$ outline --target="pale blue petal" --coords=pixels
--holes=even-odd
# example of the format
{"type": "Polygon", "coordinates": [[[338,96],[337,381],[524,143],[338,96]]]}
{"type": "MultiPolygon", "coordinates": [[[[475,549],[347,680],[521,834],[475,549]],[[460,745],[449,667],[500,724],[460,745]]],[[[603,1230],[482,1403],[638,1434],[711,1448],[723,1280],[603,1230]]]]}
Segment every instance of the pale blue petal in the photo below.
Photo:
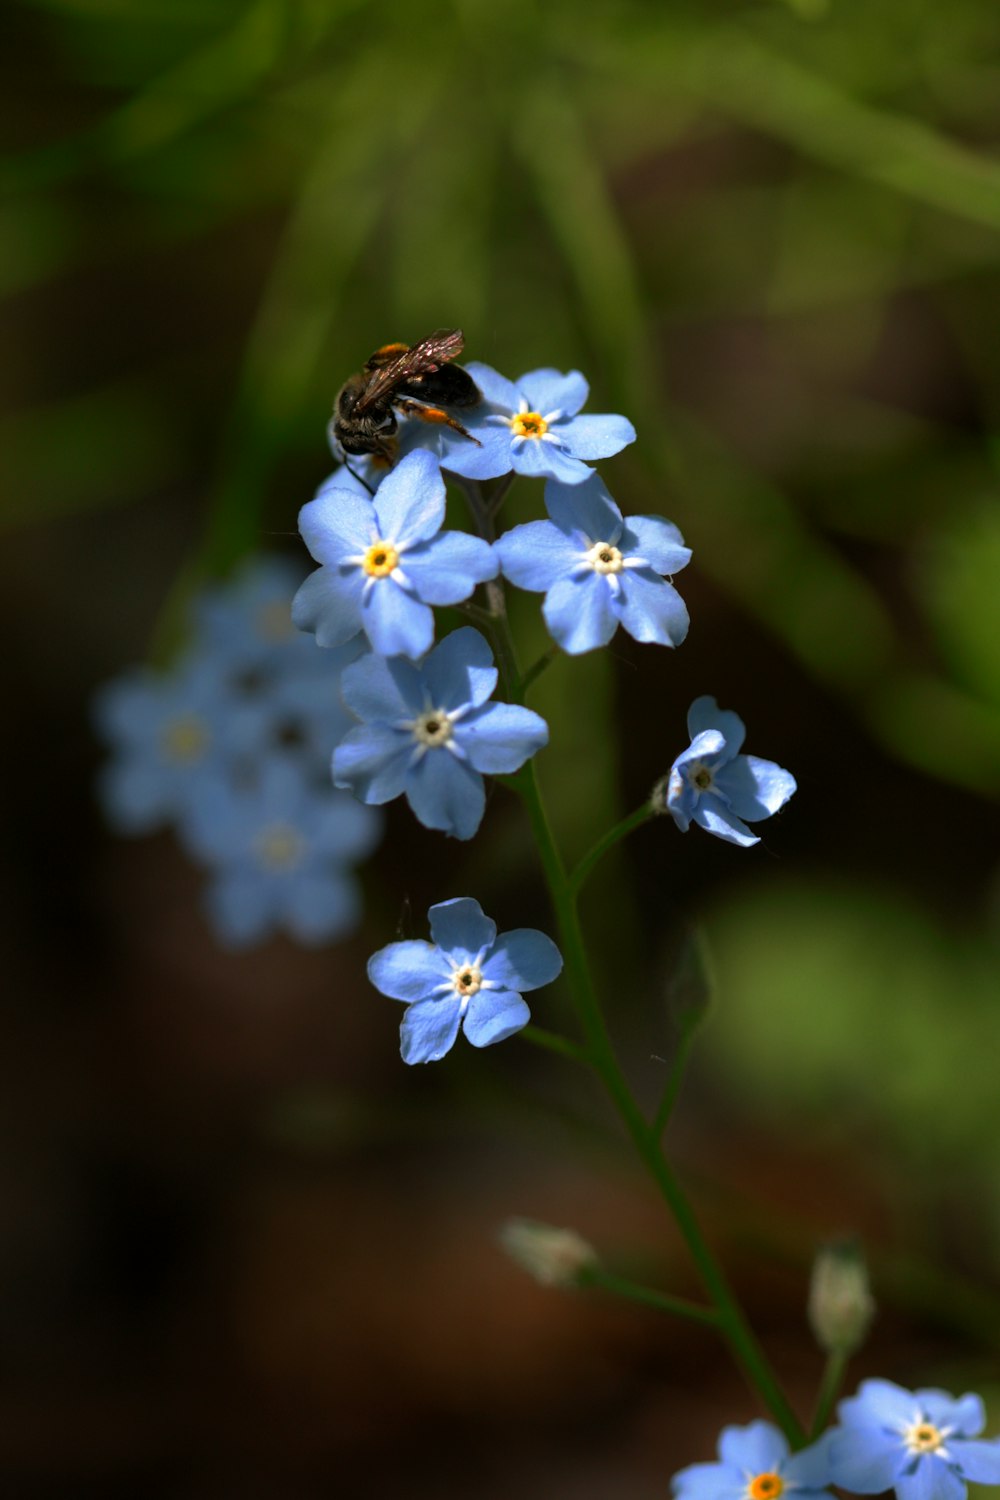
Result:
{"type": "Polygon", "coordinates": [[[463,366],[481,391],[484,401],[503,409],[508,413],[516,412],[519,406],[520,394],[516,386],[488,365],[476,361],[463,366]]]}
{"type": "Polygon", "coordinates": [[[126,835],[138,835],[152,832],[168,820],[174,812],[176,800],[165,780],[160,766],[143,759],[135,758],[111,763],[102,769],[97,780],[98,796],[106,818],[116,832],[126,835]]]}
{"type": "Polygon", "coordinates": [[[450,712],[466,705],[477,707],[485,703],[495,689],[498,676],[490,646],[485,637],[472,627],[461,627],[444,638],[429,655],[422,666],[423,676],[434,707],[450,712]]]}
{"type": "Polygon", "coordinates": [[[436,748],[427,752],[407,776],[406,795],[414,814],[424,826],[441,830],[463,840],[471,838],[479,827],[485,808],[485,793],[482,777],[466,764],[460,762],[446,748],[436,748]]]}
{"type": "Polygon", "coordinates": [[[977,1394],[967,1393],[957,1400],[947,1391],[926,1388],[915,1391],[915,1396],[926,1415],[935,1425],[953,1427],[965,1437],[974,1437],[982,1431],[986,1421],[985,1409],[982,1400],[977,1394]]]}
{"type": "Polygon", "coordinates": [[[672,1484],[674,1493],[681,1500],[745,1500],[746,1481],[742,1472],[727,1465],[716,1463],[698,1463],[687,1467],[673,1477],[672,1484]]]}
{"type": "Polygon", "coordinates": [[[588,383],[580,371],[572,371],[566,374],[551,368],[542,368],[522,376],[516,383],[520,393],[527,401],[530,409],[544,416],[553,411],[559,411],[567,417],[574,417],[586,403],[589,393],[588,383]]]}
{"type": "Polygon", "coordinates": [[[332,791],[313,799],[306,824],[313,847],[318,853],[343,861],[356,862],[366,857],[377,845],[382,835],[382,818],[369,807],[365,806],[345,791],[332,791]]]}
{"type": "Polygon", "coordinates": [[[350,789],[353,794],[366,804],[383,804],[402,794],[405,788],[413,747],[412,737],[379,725],[364,725],[353,729],[335,749],[332,759],[332,775],[336,786],[350,789]]]}
{"type": "Polygon", "coordinates": [[[594,415],[576,416],[566,424],[558,423],[554,429],[569,452],[578,459],[590,461],[604,458],[615,454],[636,439],[634,425],[623,416],[611,414],[594,415]]]}
{"type": "Polygon", "coordinates": [[[828,1452],[831,1482],[854,1492],[864,1494],[880,1493],[893,1485],[905,1462],[906,1454],[900,1437],[884,1431],[881,1426],[852,1426],[835,1429],[829,1440],[828,1452]]]}
{"type": "Polygon", "coordinates": [[[346,489],[334,488],[304,505],[299,512],[298,525],[302,537],[313,558],[321,564],[336,567],[345,557],[364,551],[376,537],[375,516],[370,499],[346,489]]]}
{"type": "Polygon", "coordinates": [[[372,955],[367,964],[368,977],[375,988],[388,997],[410,1003],[424,999],[434,993],[440,985],[449,980],[451,971],[448,962],[436,946],[423,940],[409,940],[392,943],[372,955]]]}
{"type": "Polygon", "coordinates": [[[702,695],[691,704],[687,718],[687,729],[693,739],[704,730],[718,730],[724,738],[728,757],[732,758],[739,752],[745,737],[745,726],[741,718],[734,712],[720,710],[715,698],[709,695],[702,695]]]}
{"type": "Polygon", "coordinates": [[[958,1467],[963,1478],[978,1484],[1000,1485],[1000,1440],[974,1440],[952,1437],[947,1440],[947,1447],[958,1467]]]}
{"type": "Polygon", "coordinates": [[[500,563],[489,543],[482,539],[463,532],[443,532],[427,544],[403,556],[401,565],[419,598],[431,605],[447,605],[457,603],[469,598],[478,583],[497,577],[500,563]]]}
{"type": "Polygon", "coordinates": [[[777,1428],[764,1420],[756,1420],[743,1427],[733,1426],[724,1429],[719,1441],[719,1455],[722,1462],[752,1475],[779,1471],[789,1453],[788,1442],[777,1428]]]}
{"type": "Polygon", "coordinates": [[[492,703],[456,723],[454,732],[456,741],[464,752],[475,770],[487,774],[508,774],[514,771],[548,742],[548,725],[536,712],[520,706],[503,703],[492,703]]]}
{"type": "Polygon", "coordinates": [[[620,588],[611,605],[626,630],[638,641],[676,647],[682,643],[687,634],[690,621],[686,605],[672,584],[657,574],[634,570],[619,575],[620,588]]]}
{"type": "Polygon", "coordinates": [[[679,529],[672,523],[658,516],[631,516],[626,519],[622,538],[619,544],[624,554],[641,556],[655,572],[665,575],[671,575],[683,569],[691,560],[692,550],[685,546],[679,529]]]}
{"type": "Polygon", "coordinates": [[[898,1500],[965,1500],[967,1492],[965,1482],[946,1462],[932,1454],[921,1456],[912,1472],[899,1474],[895,1481],[895,1487],[898,1500]]]}
{"type": "Polygon", "coordinates": [[[796,790],[795,778],[777,764],[754,757],[742,755],[722,766],[716,775],[716,787],[737,815],[747,821],[759,820],[772,815],[786,803],[796,790]]]}
{"type": "Polygon", "coordinates": [[[341,573],[331,568],[321,567],[308,576],[297,592],[292,602],[292,621],[298,629],[314,633],[318,646],[335,647],[344,644],[358,633],[361,627],[361,601],[363,578],[360,568],[351,568],[341,573]]]}
{"type": "Polygon", "coordinates": [[[838,1408],[839,1418],[842,1424],[899,1427],[911,1424],[919,1408],[919,1403],[914,1393],[888,1380],[873,1378],[862,1382],[856,1395],[841,1402],[838,1408]]]}
{"type": "Polygon", "coordinates": [[[718,762],[720,757],[727,749],[726,741],[720,731],[709,728],[696,734],[690,746],[675,759],[673,768],[684,769],[691,761],[703,761],[710,767],[714,767],[718,762]]]}
{"type": "Polygon", "coordinates": [[[624,525],[621,511],[610,495],[599,475],[589,469],[582,482],[567,484],[550,479],[545,488],[545,505],[554,523],[568,535],[579,536],[585,550],[597,542],[607,542],[617,545],[623,533],[624,525]]]}
{"type": "Polygon", "coordinates": [[[98,733],[113,745],[121,741],[147,740],[151,726],[157,723],[163,715],[165,679],[159,679],[146,670],[136,669],[100,687],[93,698],[91,708],[93,723],[98,733]]]}
{"type": "Polygon", "coordinates": [[[449,472],[474,480],[488,480],[509,473],[512,466],[511,455],[510,430],[506,425],[494,424],[485,425],[474,417],[466,417],[463,413],[463,423],[478,440],[478,445],[467,438],[443,428],[439,429],[438,445],[442,467],[449,472]]]}
{"type": "Polygon", "coordinates": [[[611,604],[611,592],[604,577],[591,572],[578,579],[561,579],[547,593],[543,606],[543,614],[550,633],[562,648],[570,654],[580,654],[605,645],[610,641],[619,624],[611,604]]]}
{"type": "Polygon", "coordinates": [[[275,926],[276,914],[268,882],[259,878],[256,872],[224,871],[204,892],[203,902],[210,924],[216,937],[222,945],[236,949],[249,946],[269,935],[275,926]]]}
{"type": "Polygon", "coordinates": [[[530,1008],[519,994],[481,990],[469,1002],[464,1021],[463,1030],[470,1043],[479,1049],[506,1039],[527,1025],[530,1020],[530,1008]]]}
{"type": "Polygon", "coordinates": [[[535,478],[544,477],[557,479],[571,485],[581,483],[589,478],[594,472],[555,443],[545,442],[537,438],[528,438],[523,441],[511,443],[511,464],[516,473],[535,478]]]}
{"type": "Polygon", "coordinates": [[[829,1444],[832,1434],[828,1431],[818,1440],[805,1449],[793,1454],[785,1462],[781,1473],[789,1485],[821,1493],[831,1481],[829,1444]]]}
{"type": "Polygon", "coordinates": [[[410,662],[400,658],[389,660],[374,654],[368,654],[344,670],[341,681],[341,692],[347,708],[361,720],[393,723],[413,718],[425,708],[423,684],[420,671],[410,662]]]}
{"type": "Polygon", "coordinates": [[[535,521],[516,526],[502,535],[494,545],[504,575],[518,588],[544,593],[560,578],[572,572],[579,563],[584,549],[549,521],[535,521]]]}
{"type": "Polygon", "coordinates": [[[445,487],[437,458],[427,450],[417,449],[403,457],[380,486],[373,503],[381,538],[398,546],[413,545],[429,539],[439,531],[445,516],[445,487]]]}
{"type": "Polygon", "coordinates": [[[374,587],[362,598],[361,623],[376,652],[385,656],[406,656],[418,659],[430,649],[434,638],[434,616],[430,607],[409,595],[389,574],[375,581],[374,587]]]}
{"type": "Polygon", "coordinates": [[[357,882],[345,872],[297,871],[288,882],[283,905],[283,925],[302,944],[308,946],[318,945],[338,939],[353,931],[359,923],[362,910],[360,892],[357,882]]]}
{"type": "Polygon", "coordinates": [[[710,833],[728,842],[744,847],[749,847],[761,841],[755,834],[712,793],[702,794],[692,813],[693,821],[710,833]]]}
{"type": "Polygon", "coordinates": [[[484,914],[479,903],[472,898],[464,897],[449,900],[432,906],[428,913],[431,933],[434,941],[442,951],[458,964],[474,961],[483,949],[491,946],[496,938],[496,924],[484,914]]]}
{"type": "Polygon", "coordinates": [[[418,1064],[439,1060],[450,1051],[457,1037],[461,1018],[461,1004],[456,995],[442,1000],[429,1000],[410,1006],[405,1015],[401,1027],[401,1055],[406,1064],[418,1064]]]}
{"type": "Polygon", "coordinates": [[[551,983],[563,969],[563,959],[556,944],[545,934],[533,929],[516,929],[500,935],[482,966],[484,978],[505,989],[517,991],[529,991],[551,983]]]}

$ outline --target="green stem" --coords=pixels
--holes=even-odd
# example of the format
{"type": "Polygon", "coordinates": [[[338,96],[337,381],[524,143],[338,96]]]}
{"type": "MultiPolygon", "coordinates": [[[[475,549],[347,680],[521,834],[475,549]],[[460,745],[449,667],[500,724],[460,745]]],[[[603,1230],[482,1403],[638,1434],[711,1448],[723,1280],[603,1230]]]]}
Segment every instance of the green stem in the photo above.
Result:
{"type": "Polygon", "coordinates": [[[578,894],[594,868],[612,847],[654,815],[654,809],[647,801],[622,820],[605,834],[583,857],[576,866],[569,877],[569,887],[575,898],[578,894]]]}
{"type": "Polygon", "coordinates": [[[578,1044],[567,1038],[530,1023],[517,1034],[522,1038],[532,1044],[545,1050],[561,1055],[586,1067],[592,1067],[592,1061],[587,1051],[578,1044]]]}
{"type": "Polygon", "coordinates": [[[654,1118],[650,1127],[651,1134],[655,1140],[660,1141],[671,1116],[686,1069],[687,1060],[698,1025],[699,1017],[695,1016],[688,1019],[684,1024],[670,1068],[669,1075],[654,1118]]]}
{"type": "Polygon", "coordinates": [[[840,1350],[829,1353],[824,1369],[817,1398],[815,1411],[810,1430],[810,1441],[817,1439],[828,1424],[844,1378],[848,1362],[848,1355],[840,1350]]]}
{"type": "Polygon", "coordinates": [[[578,1284],[583,1287],[595,1287],[632,1302],[651,1307],[668,1314],[704,1324],[718,1326],[720,1316],[714,1307],[699,1304],[683,1298],[647,1287],[610,1272],[599,1266],[585,1268],[579,1275],[578,1284]]]}
{"type": "Polygon", "coordinates": [[[551,644],[526,671],[519,685],[520,695],[524,695],[532,684],[547,668],[559,653],[558,645],[551,644]]]}

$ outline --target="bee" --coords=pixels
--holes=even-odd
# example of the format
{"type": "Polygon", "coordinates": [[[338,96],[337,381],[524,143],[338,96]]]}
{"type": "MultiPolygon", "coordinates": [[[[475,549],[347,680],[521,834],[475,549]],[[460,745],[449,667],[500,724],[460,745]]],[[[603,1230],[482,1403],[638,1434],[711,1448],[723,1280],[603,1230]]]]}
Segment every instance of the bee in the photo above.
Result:
{"type": "Polygon", "coordinates": [[[445,407],[472,408],[482,400],[482,394],[467,371],[451,362],[463,350],[464,338],[461,330],[440,330],[411,346],[400,343],[385,344],[374,352],[360,372],[350,378],[338,393],[330,426],[332,436],[346,455],[371,455],[390,465],[395,459],[394,437],[398,426],[396,412],[430,423],[446,425],[479,445],[478,441],[445,407]]]}

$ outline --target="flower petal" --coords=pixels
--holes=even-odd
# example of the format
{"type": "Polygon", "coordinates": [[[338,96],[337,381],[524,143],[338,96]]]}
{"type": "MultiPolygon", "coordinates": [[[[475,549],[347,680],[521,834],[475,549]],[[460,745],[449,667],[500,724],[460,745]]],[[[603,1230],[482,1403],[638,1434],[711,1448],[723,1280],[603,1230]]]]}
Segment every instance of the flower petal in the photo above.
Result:
{"type": "Polygon", "coordinates": [[[442,468],[451,473],[475,480],[488,480],[509,473],[512,466],[510,431],[506,425],[486,424],[487,407],[476,409],[483,412],[483,420],[474,414],[464,417],[463,425],[476,437],[477,443],[444,427],[434,429],[437,435],[435,440],[442,468]]]}
{"type": "Polygon", "coordinates": [[[398,657],[391,660],[371,653],[345,668],[341,680],[341,692],[348,709],[363,721],[394,723],[414,717],[424,710],[424,689],[420,670],[409,661],[398,657]]]}
{"type": "Polygon", "coordinates": [[[311,946],[333,941],[354,930],[360,920],[362,908],[358,883],[344,872],[311,870],[298,872],[288,881],[282,906],[283,925],[302,945],[311,946]]]}
{"type": "Polygon", "coordinates": [[[558,423],[556,429],[564,446],[575,458],[591,461],[611,456],[636,440],[636,433],[633,424],[624,417],[616,414],[575,416],[569,423],[558,423]]]}
{"type": "Polygon", "coordinates": [[[382,832],[382,818],[347,792],[334,790],[320,800],[313,799],[306,811],[306,822],[312,846],[317,854],[341,861],[357,862],[365,857],[376,847],[382,832]]]}
{"type": "Polygon", "coordinates": [[[684,545],[680,531],[674,524],[659,516],[629,516],[625,520],[620,547],[625,554],[642,556],[656,573],[671,575],[683,569],[691,559],[692,551],[684,545]]]}
{"type": "Polygon", "coordinates": [[[346,557],[363,551],[375,538],[376,519],[371,500],[347,489],[332,487],[299,509],[298,526],[303,539],[313,558],[321,564],[336,567],[346,557]]]}
{"type": "Polygon", "coordinates": [[[292,622],[299,630],[312,632],[321,647],[335,647],[344,644],[358,633],[362,625],[361,606],[363,579],[360,569],[354,568],[342,572],[330,567],[321,567],[310,574],[299,588],[292,601],[292,622]]]}
{"type": "Polygon", "coordinates": [[[619,593],[611,605],[626,630],[637,641],[673,647],[680,645],[686,637],[690,622],[688,611],[684,601],[670,582],[651,571],[635,570],[622,575],[619,593]]]}
{"type": "Polygon", "coordinates": [[[717,730],[724,738],[728,759],[738,754],[745,737],[745,726],[742,720],[736,713],[719,709],[715,698],[709,695],[703,695],[692,702],[687,715],[687,729],[693,739],[705,730],[717,730]]]}
{"type": "Polygon", "coordinates": [[[821,1438],[804,1449],[790,1455],[783,1465],[782,1474],[789,1486],[814,1491],[823,1491],[831,1481],[829,1447],[829,1441],[832,1434],[828,1431],[821,1438]]]}
{"type": "Polygon", "coordinates": [[[790,1452],[788,1442],[774,1425],[762,1420],[756,1420],[743,1427],[733,1426],[724,1429],[720,1437],[718,1450],[721,1461],[753,1475],[779,1470],[790,1452]]]}
{"type": "Polygon", "coordinates": [[[674,1494],[681,1500],[745,1500],[746,1482],[742,1471],[722,1463],[698,1463],[687,1467],[674,1476],[671,1482],[674,1494]]]}
{"type": "Polygon", "coordinates": [[[416,449],[403,457],[381,484],[373,502],[380,538],[396,545],[412,545],[429,539],[439,531],[445,516],[445,486],[436,456],[424,449],[416,449]]]}
{"type": "Polygon", "coordinates": [[[506,990],[529,991],[551,983],[563,969],[563,959],[558,947],[547,935],[534,929],[516,929],[500,935],[483,964],[483,976],[506,990]]]}
{"type": "Polygon", "coordinates": [[[553,522],[568,535],[580,538],[586,548],[599,541],[618,544],[624,529],[622,513],[607,490],[599,475],[588,469],[583,482],[567,484],[550,479],[545,488],[545,505],[553,522]]]}
{"type": "Polygon", "coordinates": [[[406,796],[414,814],[425,827],[441,830],[463,840],[471,838],[479,827],[485,808],[485,793],[482,777],[467,764],[459,761],[446,748],[435,748],[428,751],[409,773],[406,784],[406,796]]]}
{"type": "Polygon", "coordinates": [[[547,592],[543,606],[543,614],[550,633],[560,646],[570,654],[579,654],[607,645],[619,625],[611,601],[611,592],[605,578],[592,571],[580,578],[560,580],[547,592]]]}
{"type": "Polygon", "coordinates": [[[962,1478],[944,1461],[933,1454],[926,1454],[920,1458],[912,1472],[898,1475],[895,1481],[895,1487],[898,1500],[966,1500],[966,1486],[962,1478]]]}
{"type": "Polygon", "coordinates": [[[450,968],[445,958],[434,944],[421,940],[408,940],[391,943],[370,957],[367,967],[368,978],[375,988],[388,997],[410,1003],[428,998],[450,976],[450,968]]]}
{"type": "Polygon", "coordinates": [[[136,757],[110,763],[101,769],[98,779],[97,790],[102,809],[113,829],[122,835],[138,835],[151,832],[168,820],[177,810],[176,786],[165,779],[160,766],[136,757]]]}
{"type": "Polygon", "coordinates": [[[491,703],[457,723],[454,731],[456,741],[467,756],[475,771],[487,774],[507,774],[515,771],[549,741],[548,725],[536,712],[520,706],[504,703],[491,703]]]}
{"type": "Polygon", "coordinates": [[[246,947],[265,938],[274,928],[276,915],[268,882],[260,877],[256,871],[226,871],[220,874],[205,890],[203,900],[207,916],[218,940],[225,946],[237,949],[246,947]]]}
{"type": "Polygon", "coordinates": [[[335,786],[349,789],[363,803],[380,805],[401,795],[406,787],[413,746],[411,737],[382,725],[361,725],[350,731],[332,753],[332,773],[335,786]]]}
{"type": "Polygon", "coordinates": [[[456,995],[437,1000],[426,1000],[410,1006],[405,1015],[400,1029],[402,1058],[408,1065],[440,1060],[452,1047],[457,1037],[461,1018],[461,1004],[456,995]]]}
{"type": "Polygon", "coordinates": [[[427,657],[422,666],[423,676],[434,707],[451,712],[467,705],[477,707],[487,701],[496,686],[498,675],[489,643],[479,631],[471,627],[461,627],[444,638],[427,657]]]}
{"type": "Polygon", "coordinates": [[[797,785],[794,777],[775,763],[754,757],[742,755],[721,767],[717,774],[716,783],[719,792],[738,816],[748,821],[760,820],[777,812],[796,791],[797,785]]]}
{"type": "Polygon", "coordinates": [[[831,1482],[854,1492],[864,1494],[880,1493],[893,1485],[906,1460],[906,1451],[899,1435],[885,1432],[880,1426],[844,1427],[834,1430],[829,1440],[828,1451],[831,1482]]]}
{"type": "Polygon", "coordinates": [[[430,607],[409,595],[391,575],[375,580],[374,586],[362,597],[361,623],[376,652],[385,656],[402,655],[417,659],[431,648],[434,637],[434,616],[430,607]]]}
{"type": "Polygon", "coordinates": [[[488,365],[478,362],[472,362],[463,366],[480,390],[485,402],[503,409],[508,413],[516,412],[519,406],[520,394],[516,386],[488,365]]]}
{"type": "Polygon", "coordinates": [[[544,592],[578,565],[583,548],[550,521],[535,521],[516,526],[504,533],[494,545],[503,573],[515,586],[529,591],[544,592]]]}
{"type": "Polygon", "coordinates": [[[749,847],[759,842],[759,837],[753,834],[750,829],[715,796],[709,792],[700,798],[692,814],[693,821],[710,833],[728,842],[744,847],[749,847]]]}
{"type": "Polygon", "coordinates": [[[428,913],[432,937],[439,949],[456,963],[470,962],[478,957],[479,953],[493,944],[497,933],[496,924],[484,914],[480,904],[472,898],[464,897],[449,900],[432,906],[428,913]]]}
{"type": "Polygon", "coordinates": [[[927,1388],[915,1391],[915,1397],[928,1419],[940,1427],[947,1426],[956,1429],[962,1436],[973,1437],[982,1432],[986,1422],[985,1408],[980,1396],[969,1392],[956,1400],[948,1391],[927,1388]]]}
{"type": "Polygon", "coordinates": [[[480,1048],[502,1041],[524,1027],[530,1020],[530,1008],[519,994],[504,991],[500,992],[482,990],[469,1001],[464,1021],[463,1029],[468,1040],[475,1046],[480,1048]]]}
{"type": "Polygon", "coordinates": [[[589,393],[589,385],[582,373],[575,370],[565,374],[553,368],[541,368],[523,375],[516,383],[520,394],[527,400],[529,409],[544,416],[557,409],[567,417],[574,417],[586,403],[589,393]]]}
{"type": "Polygon", "coordinates": [[[963,1478],[977,1484],[1000,1485],[1000,1440],[974,1440],[952,1437],[947,1440],[947,1447],[957,1465],[963,1478]]]}
{"type": "Polygon", "coordinates": [[[883,1379],[873,1378],[862,1382],[856,1395],[841,1402],[838,1407],[838,1418],[843,1425],[856,1425],[900,1428],[910,1423],[920,1405],[914,1393],[892,1382],[883,1379]]]}
{"type": "Polygon", "coordinates": [[[593,471],[555,443],[535,438],[528,438],[520,442],[511,442],[511,465],[516,472],[525,476],[554,478],[571,485],[581,483],[590,477],[593,471]]]}
{"type": "Polygon", "coordinates": [[[461,602],[472,594],[477,584],[497,576],[500,564],[490,544],[483,539],[458,531],[441,533],[426,544],[406,554],[401,564],[420,599],[431,605],[446,605],[461,602]]]}

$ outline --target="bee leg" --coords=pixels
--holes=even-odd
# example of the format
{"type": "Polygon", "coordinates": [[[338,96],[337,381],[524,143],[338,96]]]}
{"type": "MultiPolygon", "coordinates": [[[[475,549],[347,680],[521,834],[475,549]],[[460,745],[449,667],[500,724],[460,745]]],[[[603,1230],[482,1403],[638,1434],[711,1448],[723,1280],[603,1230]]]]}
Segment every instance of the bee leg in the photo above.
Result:
{"type": "Polygon", "coordinates": [[[404,414],[431,424],[446,425],[474,442],[477,446],[481,446],[480,441],[452,416],[441,408],[426,405],[407,398],[397,398],[393,404],[404,414]]]}

